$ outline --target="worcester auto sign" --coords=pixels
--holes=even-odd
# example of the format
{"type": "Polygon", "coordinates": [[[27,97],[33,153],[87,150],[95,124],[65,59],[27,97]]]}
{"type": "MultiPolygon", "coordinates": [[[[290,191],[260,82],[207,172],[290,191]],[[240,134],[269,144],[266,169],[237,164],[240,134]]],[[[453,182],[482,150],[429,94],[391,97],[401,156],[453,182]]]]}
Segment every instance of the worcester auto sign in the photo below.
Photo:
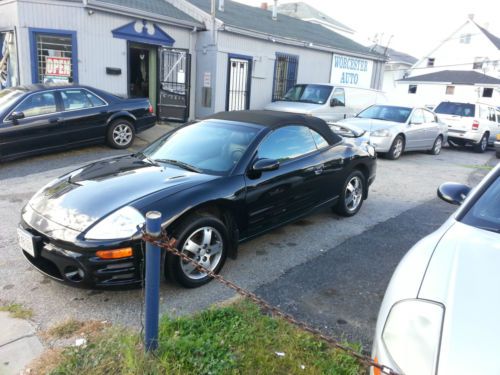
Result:
{"type": "Polygon", "coordinates": [[[373,65],[373,61],[349,56],[334,54],[333,56],[330,82],[334,84],[367,88],[370,88],[373,65]]]}

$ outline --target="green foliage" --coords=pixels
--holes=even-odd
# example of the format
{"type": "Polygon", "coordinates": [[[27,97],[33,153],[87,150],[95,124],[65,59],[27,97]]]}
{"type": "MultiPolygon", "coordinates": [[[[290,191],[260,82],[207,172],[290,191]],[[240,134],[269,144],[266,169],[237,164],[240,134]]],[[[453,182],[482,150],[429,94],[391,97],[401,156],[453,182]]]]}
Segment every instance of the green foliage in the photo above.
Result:
{"type": "Polygon", "coordinates": [[[90,341],[85,348],[75,347],[67,348],[63,353],[63,359],[51,374],[108,374],[112,373],[129,374],[315,374],[340,374],[351,375],[360,374],[363,370],[355,359],[339,351],[332,349],[328,345],[284,321],[262,314],[256,306],[248,302],[242,302],[228,307],[210,309],[193,316],[174,319],[163,317],[160,324],[159,348],[155,353],[145,354],[139,336],[124,329],[109,328],[96,338],[90,341]],[[285,356],[278,356],[275,352],[283,352],[285,356]]]}
{"type": "Polygon", "coordinates": [[[28,308],[26,308],[20,304],[13,303],[4,306],[0,306],[0,311],[7,312],[9,312],[9,315],[14,318],[23,319],[28,319],[32,318],[33,314],[32,310],[28,308]]]}

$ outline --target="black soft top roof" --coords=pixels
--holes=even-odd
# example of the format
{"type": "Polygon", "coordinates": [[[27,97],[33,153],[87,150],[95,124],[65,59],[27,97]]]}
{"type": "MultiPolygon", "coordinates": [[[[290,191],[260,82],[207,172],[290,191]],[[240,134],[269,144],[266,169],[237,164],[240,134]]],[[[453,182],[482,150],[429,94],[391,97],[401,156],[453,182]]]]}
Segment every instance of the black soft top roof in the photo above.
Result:
{"type": "Polygon", "coordinates": [[[333,144],[338,143],[341,139],[341,137],[334,133],[330,128],[325,121],[316,117],[284,112],[264,110],[248,110],[246,111],[240,111],[220,112],[207,117],[206,119],[218,119],[222,120],[256,124],[274,129],[286,125],[302,125],[307,126],[322,135],[327,140],[329,144],[333,144]]]}

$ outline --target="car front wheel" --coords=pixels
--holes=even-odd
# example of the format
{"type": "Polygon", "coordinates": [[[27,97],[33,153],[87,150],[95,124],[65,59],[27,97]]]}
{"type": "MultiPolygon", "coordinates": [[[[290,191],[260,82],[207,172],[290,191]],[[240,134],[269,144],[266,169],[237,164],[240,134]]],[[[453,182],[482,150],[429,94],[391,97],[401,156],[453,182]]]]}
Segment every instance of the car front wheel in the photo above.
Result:
{"type": "Polygon", "coordinates": [[[135,135],[134,128],[132,124],[128,120],[122,119],[118,119],[113,121],[109,127],[107,137],[108,144],[113,148],[120,149],[124,149],[132,145],[135,135]]]}
{"type": "MultiPolygon", "coordinates": [[[[194,260],[208,270],[218,273],[225,263],[229,241],[228,231],[223,222],[212,216],[205,216],[193,215],[182,222],[174,231],[174,236],[177,240],[176,244],[176,248],[188,257],[194,260]]],[[[186,287],[191,288],[198,287],[207,283],[212,279],[206,272],[198,270],[192,262],[183,259],[173,254],[167,254],[166,259],[166,276],[170,276],[173,280],[186,287]]]]}
{"type": "Polygon", "coordinates": [[[391,160],[395,160],[399,158],[403,152],[404,150],[405,143],[403,137],[399,134],[394,140],[391,146],[391,147],[386,155],[387,158],[391,160]]]}
{"type": "Polygon", "coordinates": [[[362,205],[364,196],[364,192],[365,180],[364,176],[361,172],[356,170],[350,173],[345,182],[343,188],[341,195],[337,204],[334,208],[335,212],[343,216],[347,216],[347,217],[355,215],[360,209],[362,205]]]}

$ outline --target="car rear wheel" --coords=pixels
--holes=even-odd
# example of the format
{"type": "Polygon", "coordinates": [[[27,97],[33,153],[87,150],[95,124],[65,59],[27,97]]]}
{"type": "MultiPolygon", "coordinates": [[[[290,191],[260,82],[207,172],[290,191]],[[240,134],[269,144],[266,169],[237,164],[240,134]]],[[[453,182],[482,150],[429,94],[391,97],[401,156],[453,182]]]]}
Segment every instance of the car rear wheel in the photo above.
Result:
{"type": "MultiPolygon", "coordinates": [[[[218,273],[225,263],[229,241],[228,231],[223,222],[212,216],[207,216],[193,215],[184,220],[174,231],[174,237],[177,239],[176,248],[188,257],[196,261],[209,270],[218,273]]],[[[190,288],[198,287],[207,283],[211,280],[211,277],[196,268],[193,263],[172,254],[167,254],[166,259],[166,277],[168,276],[181,285],[190,288]]]]}
{"type": "Polygon", "coordinates": [[[405,144],[404,139],[401,135],[398,135],[394,140],[389,150],[386,154],[386,157],[391,160],[395,160],[399,158],[403,152],[405,144]]]}
{"type": "Polygon", "coordinates": [[[356,170],[351,172],[345,181],[341,195],[337,204],[333,209],[337,213],[343,216],[347,216],[347,217],[355,215],[360,209],[363,203],[364,193],[365,179],[364,174],[356,170]]]}
{"type": "Polygon", "coordinates": [[[484,133],[482,137],[478,144],[474,146],[474,151],[479,153],[483,153],[486,151],[488,143],[488,133],[484,133]]]}
{"type": "Polygon", "coordinates": [[[133,143],[135,135],[134,128],[132,124],[128,120],[122,119],[118,119],[113,121],[109,127],[107,137],[108,144],[113,148],[120,149],[124,149],[128,147],[133,143]]]}
{"type": "Polygon", "coordinates": [[[441,153],[443,139],[441,135],[439,135],[436,139],[431,150],[428,152],[433,155],[437,155],[441,153]]]}

